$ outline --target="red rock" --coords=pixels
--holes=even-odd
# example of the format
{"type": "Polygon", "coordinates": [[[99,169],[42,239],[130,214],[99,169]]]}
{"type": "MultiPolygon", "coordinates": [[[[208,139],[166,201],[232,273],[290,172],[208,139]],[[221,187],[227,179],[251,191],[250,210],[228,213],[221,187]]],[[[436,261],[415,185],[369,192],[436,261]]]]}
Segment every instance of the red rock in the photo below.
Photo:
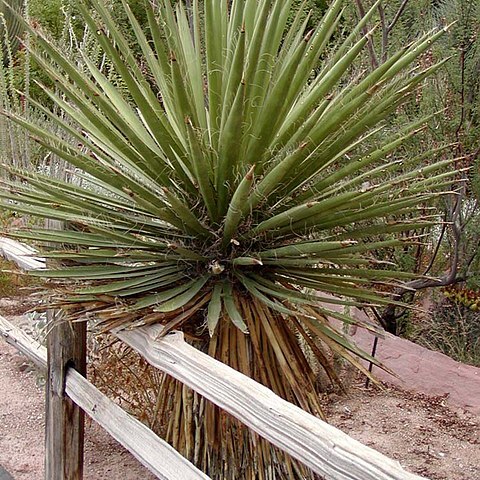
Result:
{"type": "MultiPolygon", "coordinates": [[[[397,378],[374,366],[373,372],[377,378],[385,382],[399,386],[405,390],[418,392],[433,396],[446,396],[446,403],[453,407],[459,407],[480,416],[480,368],[463,364],[439,352],[432,351],[407,340],[385,333],[385,338],[379,339],[377,348],[376,357],[387,367],[397,374],[397,378]]],[[[357,345],[367,352],[371,354],[374,337],[371,333],[359,327],[352,337],[357,345]]],[[[366,320],[367,318],[364,313],[357,310],[354,315],[366,320]]]]}

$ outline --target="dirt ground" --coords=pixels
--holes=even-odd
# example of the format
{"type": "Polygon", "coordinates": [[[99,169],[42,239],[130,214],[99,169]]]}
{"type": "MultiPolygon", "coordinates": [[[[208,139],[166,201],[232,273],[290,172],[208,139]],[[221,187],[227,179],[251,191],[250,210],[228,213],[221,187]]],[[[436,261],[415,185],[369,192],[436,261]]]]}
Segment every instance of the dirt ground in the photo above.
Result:
{"type": "MultiPolygon", "coordinates": [[[[40,480],[44,478],[44,381],[42,373],[20,353],[0,339],[0,404],[0,464],[13,476],[14,480],[40,480]]],[[[110,480],[114,479],[131,480],[153,480],[157,477],[151,473],[99,426],[87,418],[85,432],[85,449],[84,480],[110,480]]],[[[20,315],[34,306],[36,300],[20,299],[0,299],[0,314],[27,332],[31,334],[31,322],[21,319],[20,315]]]]}
{"type": "MultiPolygon", "coordinates": [[[[399,461],[408,470],[434,480],[480,480],[480,418],[464,412],[447,408],[442,397],[431,397],[405,392],[393,387],[381,391],[376,388],[365,389],[363,380],[358,380],[351,385],[347,396],[332,394],[325,398],[326,412],[330,422],[358,440],[399,461]]],[[[6,468],[16,480],[39,480],[43,478],[44,432],[44,395],[41,375],[23,356],[4,342],[0,342],[0,449],[0,465],[6,468]]],[[[128,480],[149,480],[155,478],[105,432],[95,424],[87,422],[86,431],[85,480],[117,479],[128,480]]],[[[9,311],[8,302],[1,302],[0,312],[4,317],[16,312],[9,311]]]]}
{"type": "Polygon", "coordinates": [[[364,388],[364,380],[350,387],[347,397],[330,395],[326,407],[326,413],[330,423],[359,441],[399,461],[405,469],[434,480],[480,480],[480,418],[459,410],[455,411],[446,406],[442,397],[432,397],[406,392],[394,387],[389,387],[382,391],[377,388],[364,388]]]}

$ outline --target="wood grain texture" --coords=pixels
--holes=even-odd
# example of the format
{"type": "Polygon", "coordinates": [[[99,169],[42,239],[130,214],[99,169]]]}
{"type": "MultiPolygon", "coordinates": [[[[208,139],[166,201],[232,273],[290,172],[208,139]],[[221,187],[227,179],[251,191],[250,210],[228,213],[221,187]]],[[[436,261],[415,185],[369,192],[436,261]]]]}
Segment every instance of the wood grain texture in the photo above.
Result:
{"type": "Polygon", "coordinates": [[[36,270],[45,268],[46,263],[44,258],[38,257],[37,258],[35,249],[25,244],[9,238],[0,237],[0,255],[16,264],[20,268],[24,270],[36,270]]]}
{"type": "MultiPolygon", "coordinates": [[[[96,421],[127,449],[145,466],[162,480],[206,480],[210,478],[200,471],[166,442],[161,439],[143,424],[127,413],[101,392],[79,373],[70,368],[67,373],[65,388],[67,395],[89,415],[92,419],[96,421]]],[[[46,348],[42,346],[4,318],[0,316],[0,336],[24,354],[38,366],[46,371],[47,365],[47,353],[46,348]]]]}
{"type": "Polygon", "coordinates": [[[46,371],[47,367],[47,352],[46,348],[26,334],[23,331],[12,324],[2,316],[0,316],[0,336],[8,343],[14,347],[30,359],[38,367],[46,371]]]}
{"type": "Polygon", "coordinates": [[[144,465],[153,473],[163,480],[206,480],[210,478],[199,470],[172,447],[157,436],[149,429],[111,401],[83,377],[71,368],[67,373],[66,394],[94,420],[98,423],[126,448],[144,465]]]}
{"type": "MultiPolygon", "coordinates": [[[[136,350],[154,366],[173,376],[239,419],[262,436],[330,480],[419,480],[423,478],[404,471],[399,463],[362,444],[335,428],[285,401],[266,388],[238,372],[202,353],[185,343],[181,333],[174,333],[160,340],[155,340],[161,332],[162,326],[154,326],[128,331],[119,331],[115,332],[118,337],[136,350]]],[[[11,330],[6,339],[12,344],[11,330]]],[[[4,326],[0,320],[0,329],[3,333],[4,326]]],[[[171,478],[184,478],[178,475],[171,478]]],[[[25,268],[33,268],[32,264],[25,268]]]]}
{"type": "MultiPolygon", "coordinates": [[[[73,367],[82,375],[86,375],[86,324],[61,321],[55,320],[55,325],[47,335],[47,371],[46,394],[45,439],[45,478],[49,480],[83,480],[84,425],[84,411],[65,394],[66,375],[68,368],[73,367]]],[[[48,313],[54,315],[53,311],[48,313]]]]}
{"type": "MultiPolygon", "coordinates": [[[[73,366],[80,375],[86,376],[86,357],[87,353],[86,342],[86,322],[74,323],[65,320],[61,311],[57,310],[48,310],[47,319],[51,327],[47,336],[47,367],[45,417],[45,480],[83,480],[84,452],[84,411],[65,394],[66,374],[68,369],[73,366]]],[[[45,229],[64,230],[64,222],[46,218],[45,223],[45,229]]],[[[46,267],[50,266],[53,261],[47,260],[46,267]]]]}
{"type": "Polygon", "coordinates": [[[138,352],[151,364],[176,378],[240,420],[259,434],[309,467],[329,480],[418,480],[423,478],[406,472],[399,463],[360,443],[336,428],[307,413],[279,397],[270,390],[231,368],[200,352],[185,342],[181,333],[177,332],[157,340],[162,330],[161,326],[156,325],[128,331],[116,331],[115,335],[138,352]]]}

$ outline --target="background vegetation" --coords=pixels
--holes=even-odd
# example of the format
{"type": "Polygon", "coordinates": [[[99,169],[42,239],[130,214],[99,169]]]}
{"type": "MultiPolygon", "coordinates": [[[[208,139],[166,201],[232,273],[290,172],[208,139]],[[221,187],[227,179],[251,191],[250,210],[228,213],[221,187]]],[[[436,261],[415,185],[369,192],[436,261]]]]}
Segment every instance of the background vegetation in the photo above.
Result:
{"type": "MultiPolygon", "coordinates": [[[[480,212],[479,207],[480,187],[479,136],[480,80],[480,2],[464,0],[437,0],[383,2],[379,9],[379,27],[373,39],[368,58],[363,59],[364,68],[369,68],[375,63],[384,61],[392,50],[408,40],[420,30],[434,26],[456,22],[451,34],[442,38],[422,60],[425,65],[442,58],[450,59],[424,86],[417,96],[416,101],[397,112],[396,120],[401,122],[429,112],[441,111],[420,140],[416,139],[408,146],[407,156],[428,144],[435,146],[446,140],[452,142],[452,150],[459,158],[456,168],[469,167],[468,171],[457,176],[458,196],[442,199],[440,206],[444,212],[445,225],[428,230],[425,244],[393,251],[390,258],[400,265],[435,278],[412,284],[416,291],[427,289],[420,297],[413,292],[395,292],[410,302],[430,306],[434,317],[420,322],[413,313],[401,309],[387,308],[381,313],[387,328],[395,333],[403,334],[428,347],[438,349],[459,360],[478,365],[480,361],[478,354],[478,332],[475,327],[480,320],[479,314],[455,300],[466,292],[479,292],[480,252],[480,212]],[[458,294],[451,295],[452,290],[458,294]]],[[[349,2],[352,19],[372,2],[357,0],[349,2]]]]}

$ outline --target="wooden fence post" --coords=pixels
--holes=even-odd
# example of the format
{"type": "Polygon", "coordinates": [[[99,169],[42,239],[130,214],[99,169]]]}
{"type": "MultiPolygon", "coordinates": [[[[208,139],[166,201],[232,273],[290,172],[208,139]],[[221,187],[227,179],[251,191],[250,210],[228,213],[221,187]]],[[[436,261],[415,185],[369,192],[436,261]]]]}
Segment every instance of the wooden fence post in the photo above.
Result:
{"type": "MultiPolygon", "coordinates": [[[[45,480],[83,480],[84,430],[84,423],[85,413],[65,393],[65,389],[67,369],[71,367],[82,375],[86,377],[86,322],[73,323],[62,320],[62,312],[57,310],[49,310],[48,315],[49,324],[53,326],[47,337],[47,374],[45,416],[45,480]]],[[[64,230],[64,222],[47,218],[45,224],[46,229],[64,230]]]]}
{"type": "Polygon", "coordinates": [[[65,384],[67,370],[70,366],[84,376],[86,372],[86,322],[76,323],[59,320],[60,312],[48,312],[56,324],[47,337],[47,345],[48,367],[46,391],[45,460],[45,480],[82,480],[83,476],[84,418],[84,411],[65,395],[65,384]]]}

